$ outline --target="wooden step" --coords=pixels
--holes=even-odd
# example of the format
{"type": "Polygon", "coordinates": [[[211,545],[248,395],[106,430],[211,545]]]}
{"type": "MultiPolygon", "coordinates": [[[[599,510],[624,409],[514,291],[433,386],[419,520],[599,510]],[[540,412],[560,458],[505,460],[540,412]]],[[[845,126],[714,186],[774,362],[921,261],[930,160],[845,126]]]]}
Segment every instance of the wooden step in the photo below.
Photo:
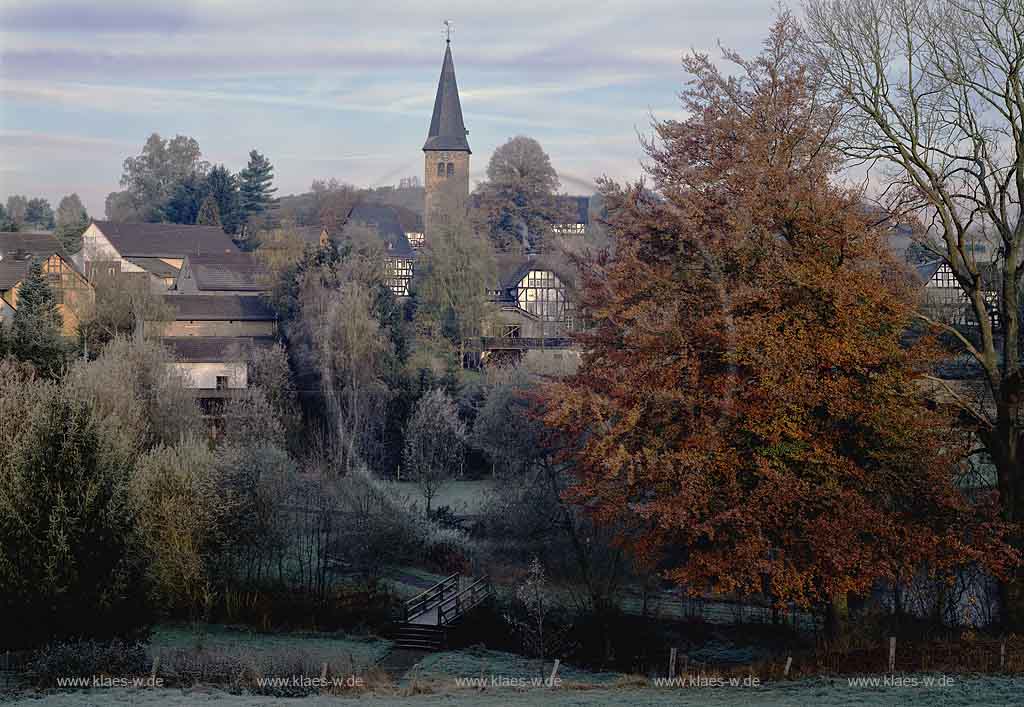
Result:
{"type": "Polygon", "coordinates": [[[446,642],[446,632],[443,628],[431,626],[404,623],[398,625],[394,632],[393,636],[396,646],[403,648],[434,651],[443,648],[446,642]]]}

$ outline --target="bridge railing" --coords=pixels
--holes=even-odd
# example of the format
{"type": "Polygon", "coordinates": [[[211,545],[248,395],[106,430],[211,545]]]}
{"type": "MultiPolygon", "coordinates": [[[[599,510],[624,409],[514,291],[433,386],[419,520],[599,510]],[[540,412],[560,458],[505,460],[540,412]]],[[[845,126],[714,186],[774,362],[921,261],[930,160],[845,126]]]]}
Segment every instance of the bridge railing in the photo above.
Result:
{"type": "Polygon", "coordinates": [[[443,626],[447,625],[485,600],[492,594],[492,587],[488,577],[484,576],[456,594],[453,600],[441,605],[438,610],[438,625],[443,626]]]}
{"type": "Polygon", "coordinates": [[[403,620],[408,623],[415,618],[433,609],[458,593],[459,583],[459,574],[455,573],[446,578],[412,598],[404,603],[403,620]]]}

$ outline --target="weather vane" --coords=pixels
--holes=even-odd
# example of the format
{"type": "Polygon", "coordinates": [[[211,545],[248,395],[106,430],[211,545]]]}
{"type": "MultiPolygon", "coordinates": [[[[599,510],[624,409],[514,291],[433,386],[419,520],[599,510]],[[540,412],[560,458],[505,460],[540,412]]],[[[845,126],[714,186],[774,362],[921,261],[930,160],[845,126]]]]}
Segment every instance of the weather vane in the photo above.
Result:
{"type": "Polygon", "coordinates": [[[450,43],[451,35],[454,29],[454,23],[449,20],[444,20],[443,22],[446,39],[446,43],[450,43]]]}

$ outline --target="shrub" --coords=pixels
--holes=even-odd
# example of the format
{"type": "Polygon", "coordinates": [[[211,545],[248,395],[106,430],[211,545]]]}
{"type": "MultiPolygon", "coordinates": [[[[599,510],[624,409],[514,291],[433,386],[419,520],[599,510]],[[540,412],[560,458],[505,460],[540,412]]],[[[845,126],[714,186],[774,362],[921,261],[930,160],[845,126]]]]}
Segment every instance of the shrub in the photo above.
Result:
{"type": "Polygon", "coordinates": [[[146,645],[140,642],[79,640],[75,641],[53,643],[35,652],[28,665],[27,673],[30,682],[39,688],[56,687],[58,678],[103,676],[122,677],[143,675],[151,669],[146,645]]]}
{"type": "Polygon", "coordinates": [[[203,440],[188,439],[174,447],[160,446],[143,455],[138,461],[131,486],[134,504],[138,511],[138,525],[151,562],[149,568],[154,598],[171,613],[189,612],[194,619],[209,592],[209,558],[218,538],[219,503],[214,474],[214,456],[203,440]]]}

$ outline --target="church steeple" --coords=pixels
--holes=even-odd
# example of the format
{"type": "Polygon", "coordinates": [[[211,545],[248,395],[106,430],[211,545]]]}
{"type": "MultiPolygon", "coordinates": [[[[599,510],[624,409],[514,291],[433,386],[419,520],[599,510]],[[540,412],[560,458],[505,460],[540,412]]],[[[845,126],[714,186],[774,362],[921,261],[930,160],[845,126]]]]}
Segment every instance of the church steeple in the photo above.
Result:
{"type": "Polygon", "coordinates": [[[446,43],[446,48],[427,140],[423,147],[423,151],[462,151],[471,153],[466,136],[467,132],[464,123],[451,51],[449,38],[446,43]]]}

